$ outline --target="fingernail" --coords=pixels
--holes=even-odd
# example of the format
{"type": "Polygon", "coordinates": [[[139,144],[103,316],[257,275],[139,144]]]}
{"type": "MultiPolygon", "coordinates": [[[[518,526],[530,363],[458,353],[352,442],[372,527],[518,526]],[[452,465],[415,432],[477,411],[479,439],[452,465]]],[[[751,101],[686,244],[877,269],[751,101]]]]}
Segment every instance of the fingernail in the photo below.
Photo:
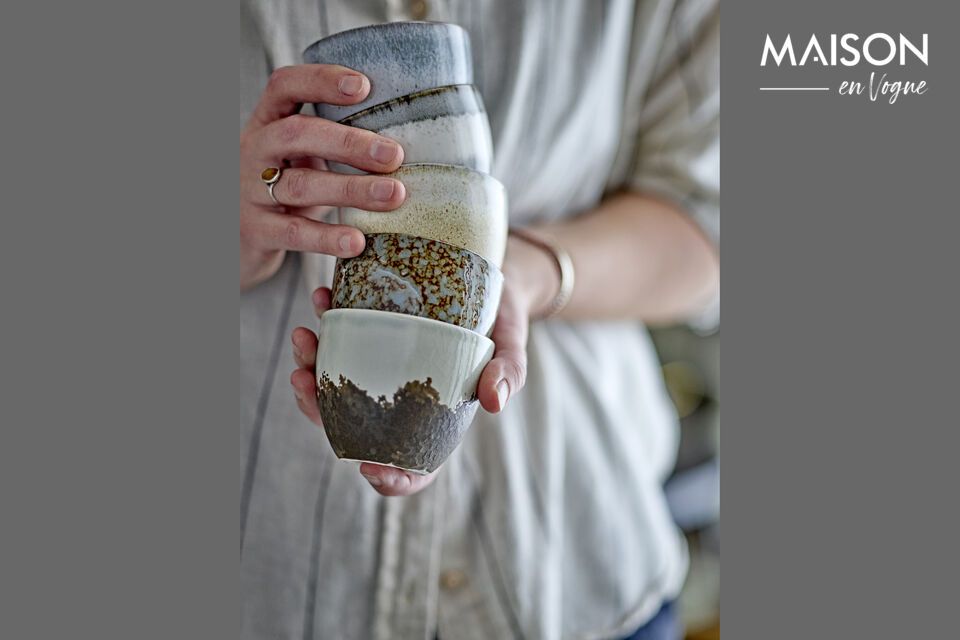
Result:
{"type": "Polygon", "coordinates": [[[393,180],[385,179],[374,181],[370,189],[372,197],[377,200],[382,201],[389,201],[392,197],[396,187],[393,180]]]}
{"type": "Polygon", "coordinates": [[[294,343],[293,349],[293,353],[296,358],[301,359],[302,359],[302,352],[299,347],[297,347],[294,343]]]}
{"type": "Polygon", "coordinates": [[[364,474],[362,474],[365,479],[374,487],[378,487],[382,486],[382,481],[378,477],[364,474]]]}
{"type": "Polygon", "coordinates": [[[363,80],[360,76],[354,75],[348,75],[341,78],[338,85],[340,92],[344,95],[349,96],[353,96],[359,93],[363,87],[363,80]]]}
{"type": "Polygon", "coordinates": [[[501,411],[504,407],[509,397],[509,386],[507,380],[502,380],[496,385],[499,408],[501,411]]]}
{"type": "Polygon", "coordinates": [[[350,234],[344,234],[339,240],[339,246],[342,251],[347,252],[351,251],[352,239],[350,234]]]}
{"type": "Polygon", "coordinates": [[[376,161],[384,164],[388,164],[396,158],[398,151],[398,144],[389,141],[377,139],[372,144],[370,148],[370,156],[376,161]]]}

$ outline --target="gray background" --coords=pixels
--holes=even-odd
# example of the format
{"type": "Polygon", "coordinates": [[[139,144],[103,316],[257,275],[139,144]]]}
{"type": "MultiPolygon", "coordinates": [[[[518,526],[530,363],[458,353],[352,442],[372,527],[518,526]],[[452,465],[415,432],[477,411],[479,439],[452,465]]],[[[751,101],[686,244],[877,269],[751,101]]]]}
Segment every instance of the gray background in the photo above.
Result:
{"type": "MultiPolygon", "coordinates": [[[[19,3],[2,15],[5,48],[3,274],[4,289],[0,491],[4,506],[1,637],[229,638],[236,634],[236,260],[236,149],[236,16],[232,7],[210,3],[19,3]]],[[[723,7],[724,350],[724,629],[728,638],[915,638],[952,628],[957,556],[952,525],[956,510],[956,291],[958,54],[954,3],[739,0],[723,7]],[[908,70],[929,80],[929,94],[890,105],[834,96],[760,93],[756,88],[772,81],[758,67],[764,32],[805,34],[815,27],[819,32],[928,31],[931,42],[930,69],[908,70]]]]}
{"type": "Polygon", "coordinates": [[[957,190],[959,97],[956,3],[742,0],[724,3],[722,18],[722,164],[724,224],[723,273],[723,543],[722,626],[727,638],[954,638],[958,624],[951,600],[956,591],[956,472],[957,378],[957,190]],[[867,67],[770,71],[759,66],[766,32],[780,41],[788,31],[805,44],[810,32],[930,34],[930,66],[886,67],[889,75],[928,80],[927,95],[902,98],[894,105],[827,93],[760,93],[759,86],[838,86],[841,79],[867,78],[867,67]]]}

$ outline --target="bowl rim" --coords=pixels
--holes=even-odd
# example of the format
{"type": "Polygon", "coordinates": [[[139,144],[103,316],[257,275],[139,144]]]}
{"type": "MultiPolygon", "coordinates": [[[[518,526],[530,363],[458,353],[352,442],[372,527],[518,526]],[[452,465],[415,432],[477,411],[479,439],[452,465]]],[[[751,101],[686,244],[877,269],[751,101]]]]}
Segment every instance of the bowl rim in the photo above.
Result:
{"type": "MultiPolygon", "coordinates": [[[[339,120],[338,124],[354,126],[353,122],[385,110],[403,102],[410,102],[433,94],[452,93],[468,93],[475,97],[479,109],[476,113],[486,115],[486,108],[478,88],[472,84],[450,84],[421,90],[380,103],[373,105],[339,120]]],[[[441,114],[435,117],[442,117],[452,114],[441,114]]]]}
{"type": "MultiPolygon", "coordinates": [[[[440,172],[455,174],[474,174],[482,178],[483,182],[493,183],[506,193],[506,189],[502,182],[501,182],[491,174],[480,171],[459,165],[455,165],[446,163],[412,163],[408,164],[402,164],[396,171],[386,174],[378,174],[387,177],[395,177],[399,174],[406,174],[415,173],[414,169],[422,169],[435,168],[440,172]]],[[[356,207],[347,207],[350,208],[358,208],[356,207]]]]}
{"type": "Polygon", "coordinates": [[[438,320],[394,312],[378,310],[343,308],[338,309],[330,309],[324,312],[320,319],[321,329],[325,320],[335,320],[344,315],[353,316],[364,315],[387,323],[410,324],[418,324],[454,335],[469,336],[473,341],[482,345],[485,351],[490,345],[495,345],[491,339],[476,332],[459,326],[438,320]]]}
{"type": "Polygon", "coordinates": [[[373,33],[407,28],[411,25],[426,25],[439,30],[460,32],[463,36],[468,37],[466,30],[462,26],[452,23],[429,21],[396,21],[367,25],[365,25],[344,30],[328,35],[315,41],[305,48],[302,53],[302,57],[305,61],[308,53],[314,49],[319,49],[320,45],[355,36],[359,32],[369,31],[373,33]]]}

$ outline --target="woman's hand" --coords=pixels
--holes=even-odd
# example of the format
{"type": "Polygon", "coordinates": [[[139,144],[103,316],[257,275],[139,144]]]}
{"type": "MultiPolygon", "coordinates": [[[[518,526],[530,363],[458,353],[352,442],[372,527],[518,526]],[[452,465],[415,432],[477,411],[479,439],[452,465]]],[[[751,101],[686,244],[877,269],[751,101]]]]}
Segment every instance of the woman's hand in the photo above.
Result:
{"type": "MultiPolygon", "coordinates": [[[[491,337],[496,345],[493,359],[485,368],[478,383],[477,395],[483,408],[492,414],[503,410],[511,396],[519,392],[525,383],[527,363],[526,346],[530,316],[546,308],[559,286],[559,276],[550,256],[536,247],[510,237],[504,268],[504,286],[499,313],[491,337]]],[[[318,405],[315,368],[318,340],[314,332],[300,326],[292,334],[294,356],[298,367],[290,378],[299,408],[315,425],[322,426],[318,405]]],[[[359,471],[380,494],[387,496],[407,496],[422,490],[434,480],[436,473],[424,476],[372,463],[362,463],[359,471]]],[[[330,290],[322,287],[313,293],[313,302],[318,316],[330,308],[330,290]]]]}
{"type": "Polygon", "coordinates": [[[276,273],[287,250],[321,253],[342,257],[351,257],[361,254],[364,246],[363,234],[355,228],[320,222],[332,206],[347,206],[376,211],[389,211],[399,206],[405,198],[405,189],[399,181],[381,176],[347,175],[326,171],[326,160],[333,160],[375,173],[386,173],[396,170],[402,162],[404,152],[398,143],[373,133],[298,113],[303,103],[355,104],[366,97],[370,89],[369,80],[358,72],[336,65],[301,65],[281,68],[274,72],[255,110],[240,135],[240,289],[251,287],[276,273]],[[268,167],[284,168],[281,177],[274,187],[274,194],[280,204],[273,203],[259,175],[268,167]]]}
{"type": "Polygon", "coordinates": [[[491,413],[497,413],[505,407],[509,397],[518,392],[525,384],[527,368],[526,346],[530,319],[539,316],[548,306],[559,289],[559,274],[551,256],[542,249],[511,236],[508,239],[506,256],[503,264],[504,284],[498,316],[490,337],[495,343],[494,357],[484,370],[478,383],[477,394],[483,408],[491,413]]]}

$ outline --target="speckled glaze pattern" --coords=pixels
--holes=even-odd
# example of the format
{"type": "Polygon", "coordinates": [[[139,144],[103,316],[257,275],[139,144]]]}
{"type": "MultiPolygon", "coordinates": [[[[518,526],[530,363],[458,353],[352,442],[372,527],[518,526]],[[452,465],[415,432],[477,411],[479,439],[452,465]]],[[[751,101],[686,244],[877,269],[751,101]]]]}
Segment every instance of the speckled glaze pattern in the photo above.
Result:
{"type": "Polygon", "coordinates": [[[399,234],[374,234],[366,237],[366,245],[362,254],[354,258],[338,260],[334,274],[332,297],[332,308],[370,309],[395,312],[429,318],[456,325],[488,336],[495,320],[502,290],[503,277],[500,271],[481,257],[466,250],[432,240],[399,234]]]}
{"type": "Polygon", "coordinates": [[[481,256],[499,268],[502,264],[506,246],[507,230],[507,203],[505,189],[501,183],[489,175],[455,166],[438,164],[416,164],[403,166],[391,175],[404,183],[407,195],[405,202],[398,208],[390,212],[373,212],[351,208],[340,208],[340,222],[358,228],[365,234],[389,233],[404,234],[431,239],[465,249],[481,256]]]}
{"type": "Polygon", "coordinates": [[[307,63],[339,64],[362,72],[370,79],[371,89],[367,99],[354,105],[345,106],[315,104],[317,115],[332,120],[339,121],[366,108],[429,88],[473,83],[472,57],[468,34],[460,27],[452,24],[421,22],[394,22],[344,31],[318,41],[304,51],[303,60],[307,63]]]}
{"type": "MultiPolygon", "coordinates": [[[[375,106],[343,120],[342,124],[375,132],[395,140],[404,148],[404,164],[433,163],[456,165],[486,173],[491,172],[493,157],[493,143],[488,119],[479,93],[474,86],[462,85],[431,89],[375,106]]],[[[347,173],[363,173],[359,170],[337,163],[329,163],[332,170],[347,173]]]]}
{"type": "Polygon", "coordinates": [[[321,316],[317,360],[318,401],[327,436],[337,457],[388,464],[421,473],[434,471],[454,450],[472,421],[477,409],[476,388],[482,370],[492,357],[494,346],[491,340],[474,332],[443,322],[390,312],[349,309],[331,309],[321,316]]]}

